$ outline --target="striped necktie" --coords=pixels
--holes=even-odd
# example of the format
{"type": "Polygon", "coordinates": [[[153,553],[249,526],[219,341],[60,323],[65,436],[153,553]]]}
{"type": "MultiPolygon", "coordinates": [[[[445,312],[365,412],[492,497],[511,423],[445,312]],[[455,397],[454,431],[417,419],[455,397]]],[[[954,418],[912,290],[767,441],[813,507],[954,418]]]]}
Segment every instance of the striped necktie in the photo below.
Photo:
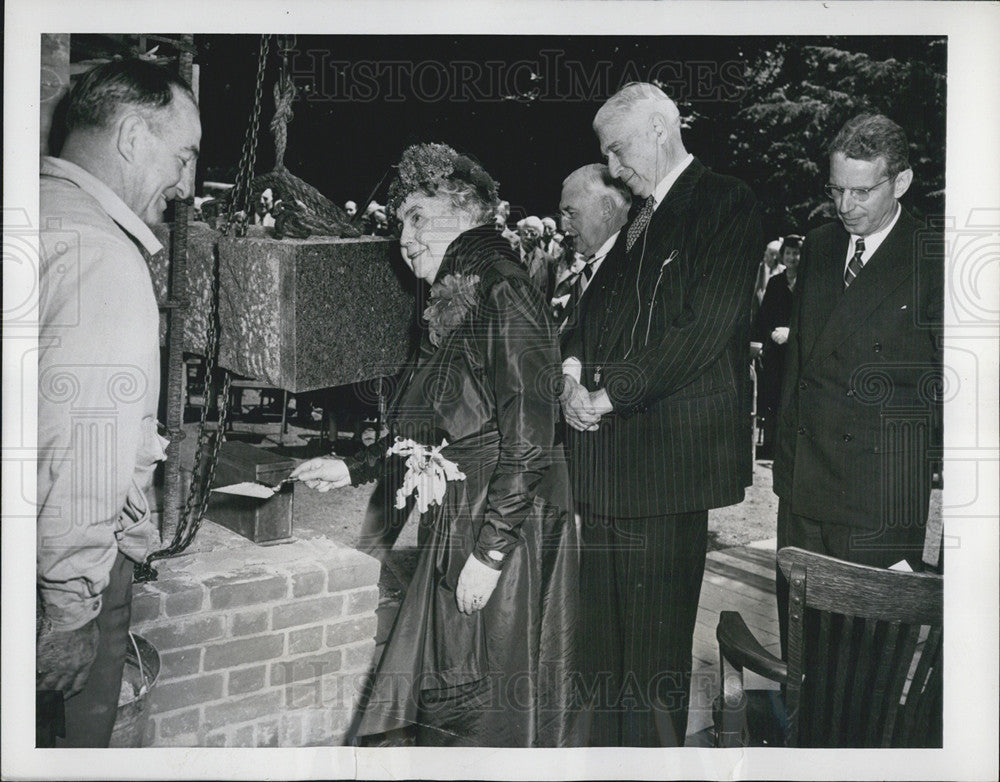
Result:
{"type": "Polygon", "coordinates": [[[557,320],[561,320],[568,316],[578,300],[581,293],[581,275],[589,282],[594,272],[593,264],[596,259],[594,255],[590,255],[587,259],[581,270],[575,273],[570,274],[557,284],[553,293],[552,302],[553,314],[557,320]]]}
{"type": "Polygon", "coordinates": [[[637,240],[647,227],[654,209],[654,198],[651,194],[646,200],[627,231],[627,251],[630,251],[637,240]]]}
{"type": "Polygon", "coordinates": [[[865,251],[864,238],[857,238],[855,252],[848,264],[844,274],[844,285],[845,289],[852,283],[862,268],[862,257],[865,251]]]}

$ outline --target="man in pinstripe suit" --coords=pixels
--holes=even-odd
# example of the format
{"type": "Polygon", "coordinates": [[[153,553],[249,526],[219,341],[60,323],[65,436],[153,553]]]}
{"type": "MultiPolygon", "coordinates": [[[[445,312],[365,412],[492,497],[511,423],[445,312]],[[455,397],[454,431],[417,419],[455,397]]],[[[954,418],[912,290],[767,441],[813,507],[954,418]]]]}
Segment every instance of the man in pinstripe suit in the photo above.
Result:
{"type": "Polygon", "coordinates": [[[563,409],[570,429],[567,445],[583,529],[584,548],[581,566],[582,697],[590,704],[590,744],[597,746],[682,746],[686,732],[692,639],[706,552],[708,509],[739,503],[752,476],[748,393],[750,305],[762,237],[757,202],[745,183],[710,172],[684,149],[677,106],[653,84],[629,84],[608,100],[595,116],[594,127],[611,173],[632,189],[638,209],[591,283],[579,323],[564,349],[563,409]]]}

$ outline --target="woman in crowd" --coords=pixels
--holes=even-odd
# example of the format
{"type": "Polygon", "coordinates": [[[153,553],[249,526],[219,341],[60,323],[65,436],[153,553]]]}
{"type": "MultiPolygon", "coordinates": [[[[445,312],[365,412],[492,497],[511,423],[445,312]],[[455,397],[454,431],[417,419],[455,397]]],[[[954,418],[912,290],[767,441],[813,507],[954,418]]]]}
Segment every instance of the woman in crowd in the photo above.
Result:
{"type": "Polygon", "coordinates": [[[371,735],[415,724],[417,744],[522,747],[571,745],[572,648],[577,580],[577,549],[561,454],[551,446],[558,413],[559,355],[542,299],[509,243],[494,230],[493,217],[498,203],[497,185],[478,163],[440,143],[407,148],[390,191],[389,211],[401,228],[400,249],[413,274],[431,285],[419,355],[389,406],[390,435],[347,462],[326,457],[301,463],[292,474],[319,491],[378,478],[388,459],[405,459],[406,472],[396,506],[412,493],[421,512],[420,558],[366,697],[358,735],[371,735]]]}
{"type": "Polygon", "coordinates": [[[752,340],[762,347],[761,359],[763,367],[758,383],[757,404],[758,415],[763,417],[763,443],[757,454],[758,458],[773,458],[776,434],[777,414],[779,409],[793,294],[797,277],[797,270],[803,237],[794,233],[785,237],[782,241],[778,259],[785,269],[769,278],[752,331],[752,340]]]}

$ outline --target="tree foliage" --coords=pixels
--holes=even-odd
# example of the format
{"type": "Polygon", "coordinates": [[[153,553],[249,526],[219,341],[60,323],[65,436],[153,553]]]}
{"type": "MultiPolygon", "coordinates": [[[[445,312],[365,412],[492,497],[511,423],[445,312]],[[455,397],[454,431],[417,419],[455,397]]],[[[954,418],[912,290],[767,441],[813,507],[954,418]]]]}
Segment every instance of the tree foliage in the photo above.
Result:
{"type": "Polygon", "coordinates": [[[946,39],[908,39],[909,51],[880,53],[877,40],[863,52],[837,46],[837,39],[826,39],[816,45],[769,40],[755,49],[752,43],[743,50],[746,89],[740,108],[729,116],[730,167],[748,180],[765,207],[765,226],[771,236],[804,231],[832,217],[832,206],[821,191],[828,177],[828,145],[845,121],[862,112],[883,113],[904,128],[910,144],[910,162],[916,178],[904,201],[919,216],[942,213],[945,169],[946,39]]]}

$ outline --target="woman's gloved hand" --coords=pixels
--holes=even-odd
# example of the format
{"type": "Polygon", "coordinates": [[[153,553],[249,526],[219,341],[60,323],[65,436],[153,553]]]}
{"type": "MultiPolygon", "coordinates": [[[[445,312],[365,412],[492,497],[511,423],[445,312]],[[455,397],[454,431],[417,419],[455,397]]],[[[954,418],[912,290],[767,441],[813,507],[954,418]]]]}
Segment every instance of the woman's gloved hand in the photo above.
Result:
{"type": "Polygon", "coordinates": [[[296,467],[288,477],[298,479],[307,486],[320,492],[326,492],[332,489],[350,485],[350,474],[344,461],[334,457],[318,457],[304,462],[296,467]]]}
{"type": "Polygon", "coordinates": [[[489,600],[498,582],[502,571],[491,568],[480,561],[470,554],[459,576],[456,591],[456,598],[459,610],[465,614],[470,614],[483,608],[489,600]]]}

